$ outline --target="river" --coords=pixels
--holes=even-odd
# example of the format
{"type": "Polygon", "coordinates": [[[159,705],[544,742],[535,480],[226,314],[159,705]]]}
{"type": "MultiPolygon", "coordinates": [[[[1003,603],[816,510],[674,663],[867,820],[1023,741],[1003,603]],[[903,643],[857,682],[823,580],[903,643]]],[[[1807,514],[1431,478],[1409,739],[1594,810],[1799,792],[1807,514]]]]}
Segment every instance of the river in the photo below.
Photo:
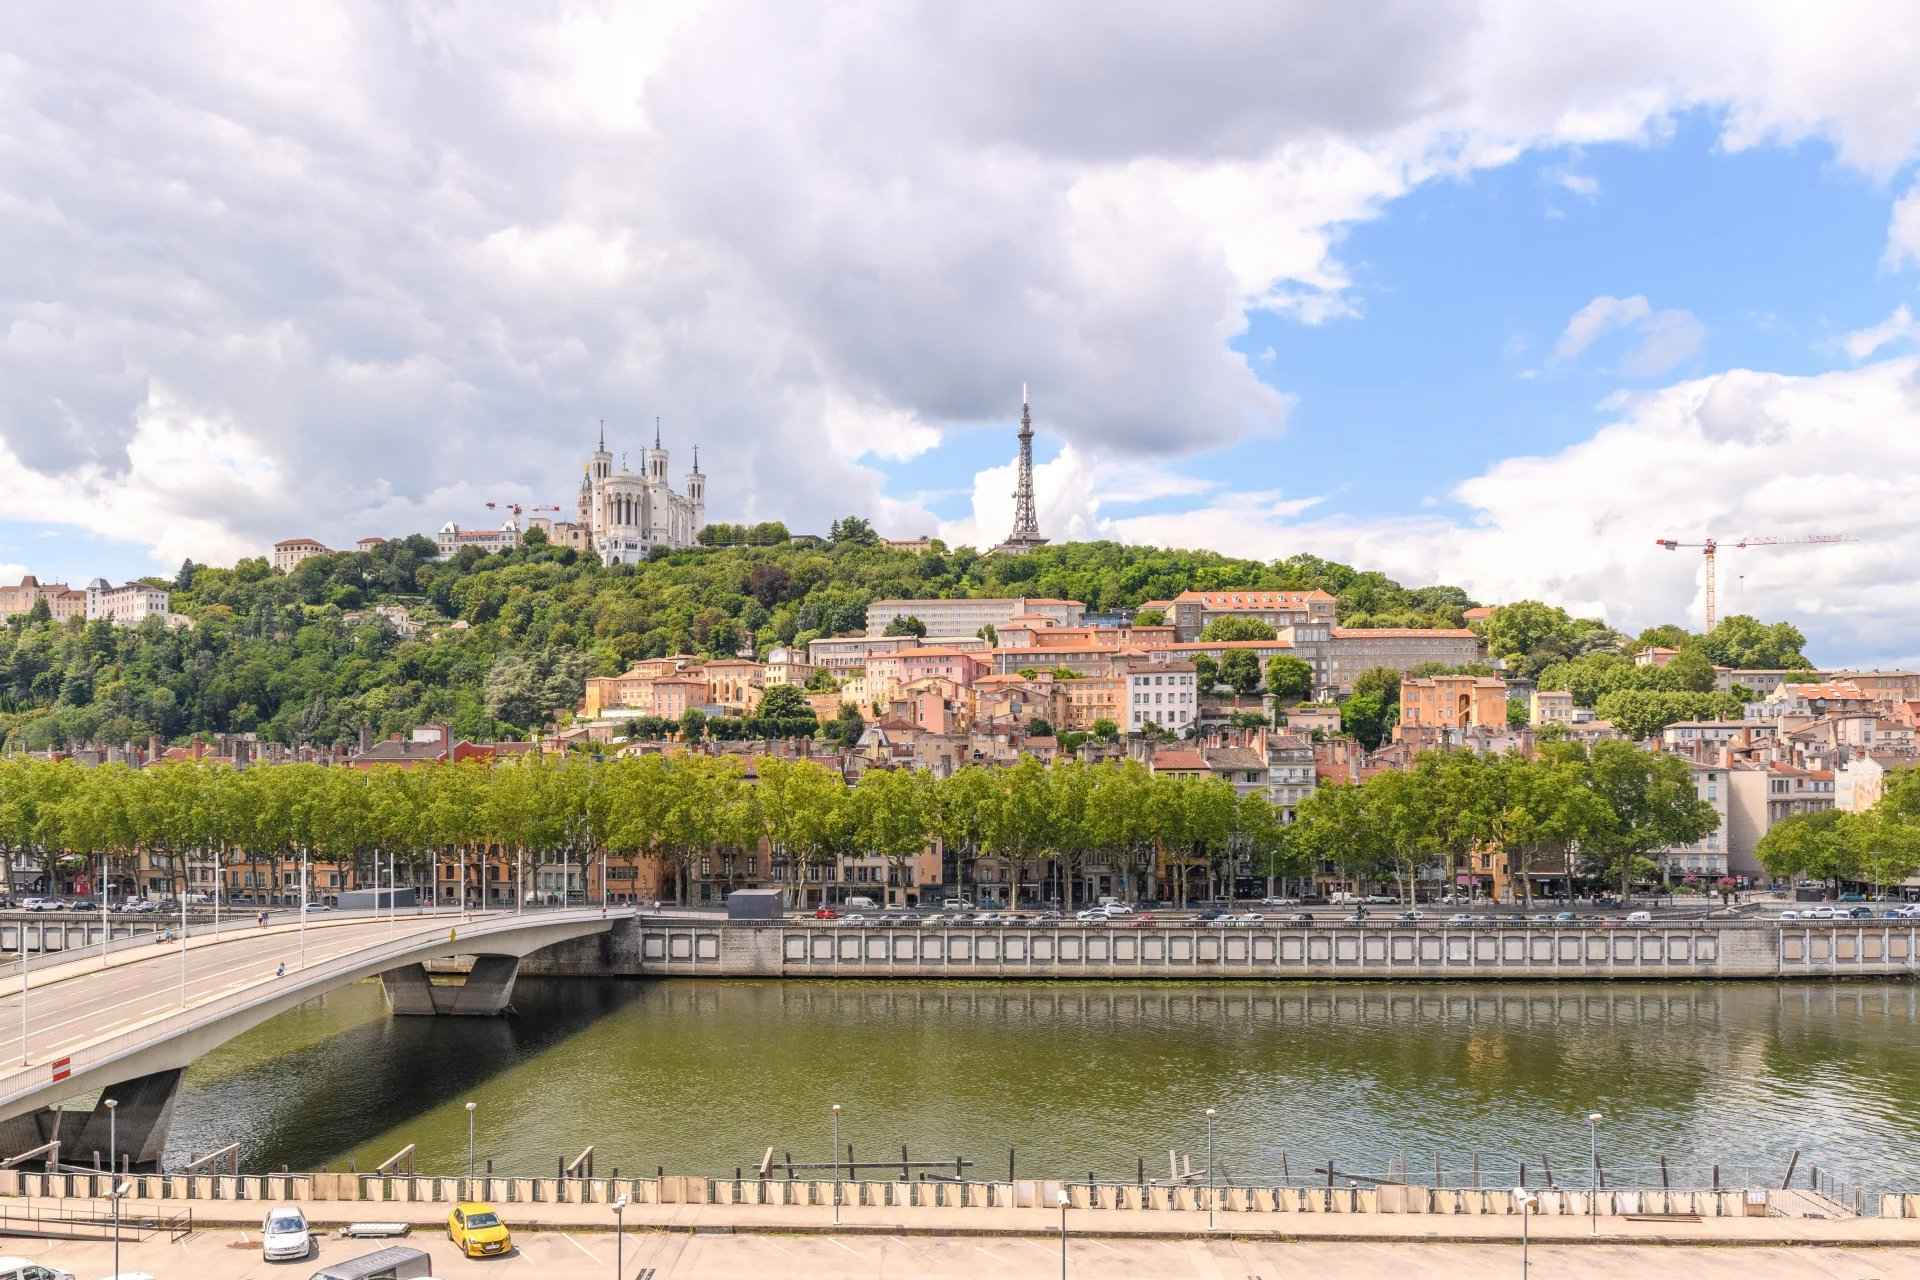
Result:
{"type": "Polygon", "coordinates": [[[1778,1181],[1791,1155],[1871,1186],[1920,1185],[1920,983],[1403,984],[983,983],[521,980],[513,1019],[389,1018],[377,983],[358,984],[275,1019],[211,1053],[188,1072],[172,1129],[169,1164],[238,1141],[247,1169],[372,1167],[411,1141],[421,1172],[458,1173],[466,1164],[467,1101],[472,1100],[477,1159],[522,1176],[553,1173],[557,1157],[595,1146],[596,1173],[723,1172],[755,1164],[769,1145],[800,1160],[829,1159],[831,1103],[842,1104],[841,1137],[861,1157],[970,1158],[981,1176],[1005,1176],[1009,1145],[1022,1176],[1164,1174],[1170,1147],[1204,1164],[1207,1106],[1216,1109],[1216,1164],[1236,1180],[1301,1179],[1334,1155],[1342,1169],[1385,1171],[1395,1161],[1428,1178],[1436,1158],[1459,1181],[1478,1155],[1488,1185],[1510,1185],[1524,1160],[1537,1180],[1543,1156],[1564,1183],[1582,1186],[1588,1159],[1587,1112],[1601,1111],[1600,1158],[1617,1181],[1658,1184],[1657,1157],[1667,1156],[1677,1186],[1697,1182],[1718,1162],[1727,1181],[1778,1181]]]}

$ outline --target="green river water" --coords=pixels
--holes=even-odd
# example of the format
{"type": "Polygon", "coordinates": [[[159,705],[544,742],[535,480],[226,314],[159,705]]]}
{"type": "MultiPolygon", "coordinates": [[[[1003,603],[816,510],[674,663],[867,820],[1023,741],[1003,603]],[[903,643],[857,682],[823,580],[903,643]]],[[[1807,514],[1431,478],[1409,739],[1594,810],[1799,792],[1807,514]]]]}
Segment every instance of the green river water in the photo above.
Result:
{"type": "Polygon", "coordinates": [[[1217,1165],[1235,1180],[1309,1177],[1332,1154],[1342,1169],[1385,1171],[1395,1160],[1428,1177],[1436,1159],[1459,1178],[1479,1155],[1488,1185],[1510,1185],[1521,1160],[1579,1186],[1589,1157],[1584,1115],[1599,1110],[1602,1159],[1617,1180],[1657,1183],[1656,1157],[1666,1155],[1677,1186],[1697,1182],[1715,1162],[1731,1184],[1745,1165],[1776,1184],[1790,1156],[1871,1185],[1920,1189],[1920,983],[1424,984],[1246,984],[521,980],[514,1019],[390,1018],[377,983],[358,984],[268,1023],[212,1053],[188,1073],[171,1134],[170,1163],[237,1141],[248,1169],[370,1168],[411,1141],[421,1172],[460,1173],[467,1157],[466,1101],[475,1101],[475,1152],[501,1173],[552,1174],[557,1158],[594,1145],[597,1173],[732,1172],[772,1146],[798,1160],[829,1160],[831,1104],[842,1104],[841,1138],[861,1157],[970,1158],[982,1173],[1004,1177],[1010,1145],[1022,1176],[1164,1174],[1170,1147],[1204,1160],[1207,1106],[1216,1108],[1217,1165]]]}

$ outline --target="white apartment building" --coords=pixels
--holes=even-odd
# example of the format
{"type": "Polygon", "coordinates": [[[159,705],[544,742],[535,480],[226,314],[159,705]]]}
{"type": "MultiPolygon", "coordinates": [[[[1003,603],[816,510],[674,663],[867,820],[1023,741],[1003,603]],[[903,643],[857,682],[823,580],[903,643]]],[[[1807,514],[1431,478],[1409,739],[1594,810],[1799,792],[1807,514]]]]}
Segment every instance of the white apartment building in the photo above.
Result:
{"type": "Polygon", "coordinates": [[[909,616],[923,623],[929,636],[975,636],[984,626],[1000,627],[1016,616],[1025,615],[1048,618],[1058,627],[1078,627],[1086,611],[1082,602],[1047,598],[967,598],[959,599],[892,599],[871,601],[867,613],[867,636],[882,637],[890,623],[909,616]]]}
{"type": "Polygon", "coordinates": [[[1712,805],[1719,820],[1715,829],[1696,843],[1665,849],[1658,857],[1662,867],[1673,878],[1682,879],[1691,874],[1702,881],[1716,880],[1728,874],[1729,800],[1731,786],[1728,769],[1720,765],[1690,762],[1697,796],[1712,805]]]}
{"type": "Polygon", "coordinates": [[[110,586],[105,579],[95,578],[86,587],[86,616],[89,621],[103,620],[119,626],[137,626],[147,618],[156,616],[164,620],[169,616],[170,591],[138,582],[118,587],[110,586]]]}
{"type": "Polygon", "coordinates": [[[313,538],[297,537],[282,540],[274,544],[271,557],[273,570],[284,573],[289,573],[305,560],[330,553],[330,549],[313,538]]]}
{"type": "Polygon", "coordinates": [[[1180,734],[1192,725],[1197,716],[1196,669],[1191,662],[1137,662],[1126,669],[1124,719],[1123,726],[1128,732],[1142,732],[1148,724],[1155,724],[1171,733],[1180,734]]]}

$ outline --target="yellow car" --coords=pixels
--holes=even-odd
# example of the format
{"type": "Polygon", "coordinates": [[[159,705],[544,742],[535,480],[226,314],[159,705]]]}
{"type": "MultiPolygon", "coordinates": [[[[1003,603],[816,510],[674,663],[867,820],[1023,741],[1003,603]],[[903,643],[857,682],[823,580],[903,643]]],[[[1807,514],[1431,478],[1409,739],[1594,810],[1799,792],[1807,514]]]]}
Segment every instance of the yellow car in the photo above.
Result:
{"type": "Polygon", "coordinates": [[[457,1205],[449,1216],[448,1237],[469,1257],[485,1257],[503,1255],[512,1250],[510,1230],[501,1220],[491,1204],[479,1202],[465,1202],[457,1205]]]}

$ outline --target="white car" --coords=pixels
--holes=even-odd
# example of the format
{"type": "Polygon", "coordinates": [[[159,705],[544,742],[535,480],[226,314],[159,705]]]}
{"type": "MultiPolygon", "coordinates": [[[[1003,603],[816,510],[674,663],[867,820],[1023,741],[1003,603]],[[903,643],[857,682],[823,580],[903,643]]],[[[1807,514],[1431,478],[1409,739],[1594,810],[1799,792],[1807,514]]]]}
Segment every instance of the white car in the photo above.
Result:
{"type": "Polygon", "coordinates": [[[1108,922],[1110,908],[1102,908],[1096,907],[1081,910],[1075,913],[1074,919],[1079,922],[1088,923],[1103,924],[1108,922]]]}
{"type": "Polygon", "coordinates": [[[1781,921],[1796,921],[1800,919],[1800,913],[1796,910],[1789,909],[1781,912],[1777,918],[1781,921]]]}
{"type": "MultiPolygon", "coordinates": [[[[30,897],[22,900],[19,909],[24,911],[33,912],[51,911],[57,909],[57,904],[41,897],[30,897]]],[[[4,1280],[5,1273],[0,1271],[0,1280],[4,1280]]]]}
{"type": "Polygon", "coordinates": [[[308,1221],[297,1206],[283,1205],[270,1209],[265,1216],[262,1227],[263,1258],[267,1261],[303,1260],[311,1256],[312,1240],[308,1221]]]}
{"type": "Polygon", "coordinates": [[[1475,920],[1472,915],[1464,913],[1457,913],[1448,918],[1447,924],[1457,926],[1469,926],[1474,924],[1475,920]]]}
{"type": "Polygon", "coordinates": [[[1232,924],[1239,926],[1250,927],[1265,923],[1265,917],[1262,913],[1246,912],[1228,918],[1232,924]]]}
{"type": "Polygon", "coordinates": [[[34,1263],[30,1259],[14,1256],[0,1257],[0,1280],[76,1280],[71,1272],[34,1263]]]}
{"type": "Polygon", "coordinates": [[[1121,903],[1109,904],[1102,909],[1108,917],[1135,915],[1135,908],[1129,904],[1121,903]]]}

